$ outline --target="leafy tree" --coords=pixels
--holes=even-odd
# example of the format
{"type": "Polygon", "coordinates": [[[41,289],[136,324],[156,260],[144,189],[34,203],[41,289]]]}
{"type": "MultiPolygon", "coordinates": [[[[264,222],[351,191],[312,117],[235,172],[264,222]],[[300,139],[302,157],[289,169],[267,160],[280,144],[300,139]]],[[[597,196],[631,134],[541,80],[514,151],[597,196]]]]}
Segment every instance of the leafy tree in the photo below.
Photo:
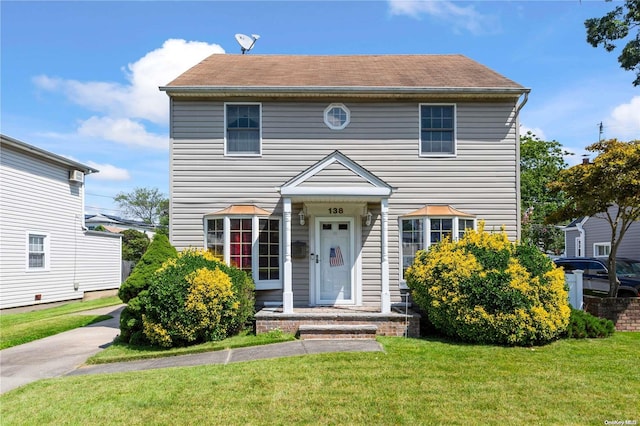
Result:
{"type": "Polygon", "coordinates": [[[530,131],[525,135],[521,136],[520,145],[520,164],[521,176],[520,180],[521,208],[524,213],[522,220],[523,227],[522,234],[522,241],[533,244],[545,251],[561,252],[564,247],[564,236],[562,231],[556,226],[544,223],[547,215],[564,203],[563,195],[552,193],[547,185],[558,177],[560,171],[568,167],[563,158],[570,153],[562,149],[562,145],[556,141],[544,141],[537,137],[530,131]]]}
{"type": "Polygon", "coordinates": [[[122,256],[123,260],[137,262],[144,254],[150,242],[149,237],[144,233],[133,229],[130,229],[120,232],[123,236],[122,247],[122,256]]]}
{"type": "Polygon", "coordinates": [[[628,37],[635,27],[635,38],[631,33],[631,38],[626,44],[618,58],[621,67],[626,70],[635,70],[637,78],[632,82],[634,86],[640,85],[640,0],[625,0],[624,5],[619,5],[612,11],[600,18],[593,18],[585,20],[585,25],[587,32],[587,40],[594,48],[602,45],[609,53],[617,47],[613,42],[617,40],[622,40],[628,37]]]}
{"type": "Polygon", "coordinates": [[[168,210],[169,200],[156,188],[135,188],[131,193],[119,193],[114,197],[114,201],[128,214],[141,220],[149,224],[158,224],[162,222],[162,217],[168,216],[168,210]]]}
{"type": "Polygon", "coordinates": [[[616,275],[616,256],[619,245],[628,229],[634,221],[640,220],[640,140],[625,142],[612,139],[593,144],[585,148],[589,151],[599,153],[592,163],[578,165],[560,172],[558,179],[550,184],[550,190],[563,193],[566,198],[566,203],[555,211],[547,218],[549,222],[572,219],[585,216],[591,216],[604,219],[610,224],[611,233],[610,239],[611,247],[609,257],[609,271],[610,297],[616,297],[618,286],[616,275]]]}

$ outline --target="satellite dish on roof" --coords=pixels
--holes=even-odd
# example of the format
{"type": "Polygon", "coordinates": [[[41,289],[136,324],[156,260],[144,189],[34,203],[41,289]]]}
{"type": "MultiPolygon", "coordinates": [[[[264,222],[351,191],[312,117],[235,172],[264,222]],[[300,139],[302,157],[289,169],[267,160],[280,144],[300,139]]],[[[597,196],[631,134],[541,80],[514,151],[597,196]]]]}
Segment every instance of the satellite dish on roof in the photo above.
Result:
{"type": "Polygon", "coordinates": [[[235,37],[237,41],[241,47],[242,54],[244,54],[252,49],[255,43],[260,37],[260,36],[256,34],[252,34],[251,37],[243,34],[236,34],[235,37]]]}

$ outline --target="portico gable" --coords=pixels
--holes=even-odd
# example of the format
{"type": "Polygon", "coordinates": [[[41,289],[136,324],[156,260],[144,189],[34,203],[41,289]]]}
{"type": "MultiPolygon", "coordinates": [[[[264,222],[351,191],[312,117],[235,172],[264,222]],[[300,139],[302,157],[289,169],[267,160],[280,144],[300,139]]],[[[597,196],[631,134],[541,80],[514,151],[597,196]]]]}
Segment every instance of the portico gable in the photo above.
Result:
{"type": "Polygon", "coordinates": [[[372,216],[367,207],[369,203],[380,203],[380,250],[381,274],[380,285],[382,314],[390,312],[391,306],[389,285],[388,232],[388,200],[394,190],[391,186],[337,150],[277,188],[282,197],[284,218],[283,233],[284,246],[283,313],[293,313],[293,301],[291,235],[292,220],[299,220],[301,225],[308,224],[310,253],[310,303],[314,305],[331,304],[360,304],[362,299],[360,254],[362,247],[362,227],[372,226],[372,216]],[[299,211],[292,211],[293,203],[303,206],[299,211]]]}

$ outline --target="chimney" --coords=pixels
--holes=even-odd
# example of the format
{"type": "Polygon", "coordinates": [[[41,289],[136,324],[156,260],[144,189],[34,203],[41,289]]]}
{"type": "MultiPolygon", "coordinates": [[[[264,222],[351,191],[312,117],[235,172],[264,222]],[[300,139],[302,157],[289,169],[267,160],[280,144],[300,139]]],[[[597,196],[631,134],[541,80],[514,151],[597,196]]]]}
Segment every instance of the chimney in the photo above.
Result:
{"type": "Polygon", "coordinates": [[[587,156],[587,158],[583,158],[582,161],[582,163],[583,165],[590,164],[590,160],[587,156]]]}

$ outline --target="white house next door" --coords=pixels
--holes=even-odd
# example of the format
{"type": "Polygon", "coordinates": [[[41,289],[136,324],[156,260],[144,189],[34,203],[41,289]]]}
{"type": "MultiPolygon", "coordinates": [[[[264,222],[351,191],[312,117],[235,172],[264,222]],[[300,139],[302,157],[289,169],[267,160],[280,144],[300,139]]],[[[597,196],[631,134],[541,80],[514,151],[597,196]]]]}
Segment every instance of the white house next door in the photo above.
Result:
{"type": "Polygon", "coordinates": [[[354,266],[353,246],[354,240],[353,219],[349,218],[319,219],[316,224],[316,240],[318,247],[316,247],[316,300],[318,304],[325,305],[354,304],[354,278],[353,274],[354,266]]]}

